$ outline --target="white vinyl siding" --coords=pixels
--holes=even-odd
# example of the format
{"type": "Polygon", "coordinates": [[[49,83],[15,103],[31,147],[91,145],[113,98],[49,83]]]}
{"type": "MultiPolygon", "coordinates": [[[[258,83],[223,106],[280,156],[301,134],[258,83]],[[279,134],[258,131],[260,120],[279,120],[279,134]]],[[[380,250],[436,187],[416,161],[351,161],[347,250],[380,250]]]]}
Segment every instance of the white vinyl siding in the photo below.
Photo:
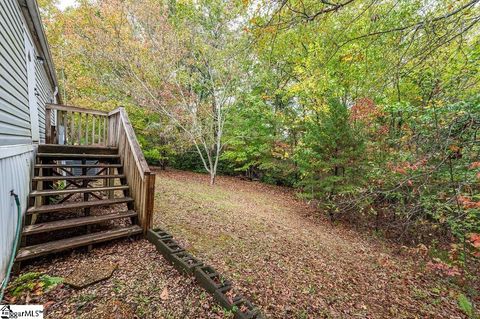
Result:
{"type": "Polygon", "coordinates": [[[0,178],[2,182],[0,184],[0,283],[5,275],[15,237],[15,233],[17,222],[17,207],[13,196],[9,195],[12,189],[19,196],[22,215],[26,210],[27,201],[30,188],[30,181],[31,169],[34,156],[33,145],[27,145],[25,146],[6,146],[0,147],[0,154],[5,154],[11,151],[19,154],[0,159],[0,178]]]}
{"type": "Polygon", "coordinates": [[[31,130],[28,103],[27,79],[24,40],[23,28],[20,10],[17,3],[13,0],[2,0],[0,3],[0,145],[7,145],[31,143],[31,130]]]}
{"type": "MultiPolygon", "coordinates": [[[[22,16],[21,10],[16,0],[0,0],[0,145],[28,144],[32,142],[28,93],[27,65],[25,49],[25,32],[29,32],[22,16]]],[[[36,103],[38,111],[40,138],[40,143],[45,143],[45,104],[53,102],[53,96],[54,90],[48,77],[45,65],[35,59],[38,54],[37,48],[35,48],[35,56],[31,58],[35,60],[35,81],[36,103]]],[[[26,41],[32,42],[30,35],[26,41]]]]}
{"type": "Polygon", "coordinates": [[[10,194],[11,189],[20,196],[22,215],[26,210],[31,178],[31,172],[35,156],[35,146],[32,142],[32,131],[31,118],[32,110],[38,110],[39,143],[45,143],[45,103],[53,102],[53,96],[54,86],[47,75],[47,68],[49,63],[41,64],[36,58],[42,50],[34,46],[32,39],[38,39],[38,31],[34,37],[25,21],[24,13],[30,21],[38,24],[38,14],[31,15],[31,1],[26,2],[28,7],[20,7],[18,0],[0,0],[0,181],[0,282],[4,277],[14,240],[17,220],[17,211],[14,199],[10,194]],[[32,63],[27,73],[27,47],[33,55],[34,69],[32,63]],[[32,88],[34,88],[36,95],[32,98],[32,88]],[[30,101],[29,98],[29,77],[30,72],[30,101]]]}
{"type": "Polygon", "coordinates": [[[37,63],[35,72],[36,76],[36,91],[38,95],[37,98],[37,103],[39,120],[40,132],[40,143],[45,143],[45,103],[53,103],[53,94],[54,92],[51,87],[45,69],[41,63],[37,63]]]}

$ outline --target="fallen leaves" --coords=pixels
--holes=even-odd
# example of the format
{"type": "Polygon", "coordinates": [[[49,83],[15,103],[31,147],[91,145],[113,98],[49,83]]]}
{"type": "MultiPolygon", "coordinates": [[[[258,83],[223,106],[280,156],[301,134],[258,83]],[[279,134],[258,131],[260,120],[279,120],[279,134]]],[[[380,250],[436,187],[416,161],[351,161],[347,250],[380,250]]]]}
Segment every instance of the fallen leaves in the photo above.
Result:
{"type": "MultiPolygon", "coordinates": [[[[231,177],[219,177],[214,188],[208,186],[208,175],[168,170],[157,173],[156,191],[161,195],[162,201],[157,201],[156,211],[162,211],[155,218],[154,224],[167,229],[200,258],[220,271],[235,282],[238,291],[261,308],[268,318],[391,318],[394,311],[396,318],[461,318],[455,296],[441,295],[441,303],[432,305],[437,297],[430,294],[432,287],[446,285],[430,272],[421,270],[415,263],[423,263],[428,257],[428,247],[420,245],[401,257],[391,252],[399,247],[388,248],[381,241],[363,237],[357,232],[310,217],[312,208],[297,199],[291,189],[242,180],[231,177]],[[425,298],[419,298],[411,291],[426,291],[425,298]]],[[[454,275],[456,269],[448,269],[450,275],[454,275]]],[[[441,291],[451,291],[450,286],[441,291]]],[[[444,276],[442,269],[437,272],[444,276]]]]}
{"type": "Polygon", "coordinates": [[[460,269],[459,271],[458,267],[449,265],[443,262],[437,258],[434,259],[434,260],[427,263],[427,268],[444,276],[451,277],[460,276],[461,274],[460,269]]]}
{"type": "Polygon", "coordinates": [[[469,237],[469,240],[473,247],[480,249],[480,234],[475,233],[471,233],[469,237]]]}
{"type": "Polygon", "coordinates": [[[462,205],[464,209],[471,209],[480,208],[480,201],[478,202],[473,201],[470,197],[466,196],[458,196],[457,198],[458,202],[462,205]]]}
{"type": "Polygon", "coordinates": [[[56,258],[49,257],[35,262],[24,269],[24,274],[31,272],[67,277],[82,263],[101,263],[118,265],[117,269],[109,279],[78,290],[71,288],[67,285],[59,285],[54,289],[38,296],[34,294],[23,294],[15,298],[8,296],[4,300],[9,303],[25,304],[27,296],[32,304],[45,304],[46,319],[62,318],[67,319],[108,318],[116,319],[149,318],[197,318],[201,319],[222,318],[222,309],[218,308],[212,298],[208,294],[200,300],[203,290],[196,285],[191,279],[184,277],[178,272],[156,251],[155,247],[145,240],[131,240],[127,239],[97,246],[88,254],[77,250],[70,254],[60,255],[56,258]]]}
{"type": "Polygon", "coordinates": [[[471,170],[480,168],[480,162],[474,162],[470,164],[469,169],[471,170]]]}
{"type": "MultiPolygon", "coordinates": [[[[216,186],[211,188],[205,175],[173,171],[157,174],[157,192],[162,198],[156,202],[156,223],[172,232],[182,244],[235,282],[235,289],[260,307],[268,318],[420,318],[462,318],[456,299],[458,293],[442,279],[429,275],[434,272],[446,277],[457,276],[458,269],[434,260],[427,267],[427,272],[420,270],[408,255],[423,263],[429,248],[420,245],[405,256],[392,253],[399,250],[350,230],[308,217],[310,207],[297,200],[289,189],[224,177],[220,177],[216,186]],[[439,293],[430,293],[439,287],[439,293]]],[[[45,318],[111,318],[113,308],[118,310],[118,318],[225,318],[224,312],[192,280],[181,275],[145,240],[124,240],[98,246],[89,253],[76,252],[53,259],[51,257],[27,267],[25,271],[67,277],[78,264],[86,261],[119,264],[111,278],[78,291],[62,285],[42,295],[29,294],[30,302],[48,305],[45,318]]],[[[469,234],[469,241],[475,247],[479,245],[480,234],[469,234]]],[[[9,296],[8,302],[24,303],[26,295],[14,299],[9,296]]]]}
{"type": "Polygon", "coordinates": [[[44,310],[44,311],[48,310],[51,306],[55,304],[55,301],[49,300],[51,301],[48,301],[43,304],[44,310]]]}
{"type": "Polygon", "coordinates": [[[166,301],[164,300],[168,300],[169,296],[168,289],[169,288],[165,287],[160,295],[160,299],[166,301]]]}

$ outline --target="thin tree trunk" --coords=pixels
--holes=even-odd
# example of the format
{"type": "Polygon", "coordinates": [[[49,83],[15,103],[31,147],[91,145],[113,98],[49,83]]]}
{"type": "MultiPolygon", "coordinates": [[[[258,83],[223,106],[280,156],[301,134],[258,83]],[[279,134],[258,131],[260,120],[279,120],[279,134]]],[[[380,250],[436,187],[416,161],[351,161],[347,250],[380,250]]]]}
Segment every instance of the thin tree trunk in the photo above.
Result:
{"type": "Polygon", "coordinates": [[[216,172],[212,171],[210,174],[210,185],[213,186],[215,185],[216,177],[216,172]]]}

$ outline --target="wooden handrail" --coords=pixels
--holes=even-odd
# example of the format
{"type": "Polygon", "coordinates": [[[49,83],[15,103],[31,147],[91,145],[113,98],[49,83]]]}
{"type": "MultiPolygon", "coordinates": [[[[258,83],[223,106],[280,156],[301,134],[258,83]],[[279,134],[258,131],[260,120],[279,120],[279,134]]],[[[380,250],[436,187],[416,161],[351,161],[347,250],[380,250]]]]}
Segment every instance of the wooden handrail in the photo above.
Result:
{"type": "Polygon", "coordinates": [[[135,209],[139,217],[139,222],[145,232],[152,227],[154,199],[155,175],[151,173],[128,117],[125,109],[121,107],[109,113],[108,118],[108,146],[117,147],[123,166],[124,174],[131,189],[130,195],[134,200],[135,209]]]}
{"type": "Polygon", "coordinates": [[[109,114],[108,112],[97,110],[89,109],[73,106],[64,105],[56,104],[46,104],[46,109],[67,111],[76,112],[87,114],[93,114],[103,116],[108,116],[109,114]]]}
{"type": "Polygon", "coordinates": [[[142,177],[146,173],[150,173],[150,169],[146,161],[142,151],[135,134],[133,127],[132,127],[125,109],[122,107],[118,109],[120,109],[120,118],[125,129],[127,134],[126,134],[129,143],[134,150],[133,155],[138,168],[141,173],[142,171],[142,177]]]}
{"type": "Polygon", "coordinates": [[[108,112],[108,116],[114,115],[120,112],[123,107],[118,107],[120,108],[117,108],[112,111],[108,112]]]}

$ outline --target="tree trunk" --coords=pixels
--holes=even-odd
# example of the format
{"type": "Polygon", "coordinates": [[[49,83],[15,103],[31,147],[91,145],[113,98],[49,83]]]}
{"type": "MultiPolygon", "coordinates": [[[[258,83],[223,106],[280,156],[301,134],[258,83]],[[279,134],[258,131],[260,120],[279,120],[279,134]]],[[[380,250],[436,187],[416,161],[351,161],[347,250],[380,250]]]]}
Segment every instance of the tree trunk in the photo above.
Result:
{"type": "Polygon", "coordinates": [[[210,184],[212,187],[215,183],[216,177],[216,172],[213,172],[213,170],[210,174],[210,184]]]}

